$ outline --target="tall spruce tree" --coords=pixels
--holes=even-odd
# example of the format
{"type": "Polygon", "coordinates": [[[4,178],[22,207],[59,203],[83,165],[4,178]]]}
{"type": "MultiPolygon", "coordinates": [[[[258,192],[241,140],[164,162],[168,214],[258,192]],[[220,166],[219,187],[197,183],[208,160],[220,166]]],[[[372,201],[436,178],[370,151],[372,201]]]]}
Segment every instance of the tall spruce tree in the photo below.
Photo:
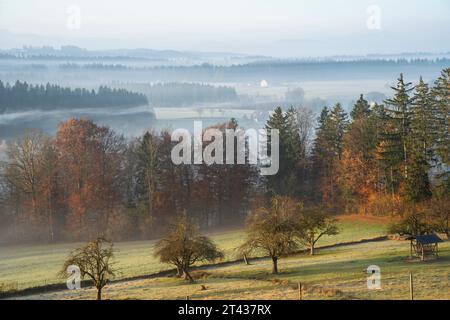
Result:
{"type": "Polygon", "coordinates": [[[375,123],[375,132],[376,148],[375,157],[377,161],[377,179],[378,191],[384,192],[386,195],[389,191],[393,195],[395,192],[396,187],[394,177],[394,168],[397,163],[397,159],[390,157],[388,145],[386,138],[387,137],[386,133],[389,126],[389,120],[386,111],[385,105],[381,104],[375,104],[372,109],[372,117],[375,123]]]}
{"type": "Polygon", "coordinates": [[[438,121],[437,134],[438,134],[437,145],[437,151],[441,158],[444,163],[450,164],[450,68],[446,68],[448,69],[443,70],[440,77],[438,78],[432,91],[434,99],[436,112],[436,117],[438,121]]]}
{"type": "Polygon", "coordinates": [[[446,194],[450,194],[450,68],[446,68],[441,72],[441,76],[437,79],[433,88],[432,93],[434,99],[436,126],[436,142],[435,149],[438,156],[438,162],[443,169],[442,179],[446,194]]]}
{"type": "Polygon", "coordinates": [[[279,130],[279,171],[275,176],[267,176],[269,192],[273,195],[294,195],[296,188],[296,174],[295,169],[297,161],[298,141],[298,134],[295,134],[295,119],[293,119],[293,111],[291,108],[289,112],[284,112],[281,107],[277,107],[269,118],[266,124],[266,129],[270,130],[275,129],[279,130]]]}
{"type": "Polygon", "coordinates": [[[338,159],[341,159],[342,154],[343,150],[343,138],[348,125],[348,116],[342,107],[341,103],[337,103],[330,113],[331,127],[331,134],[334,140],[335,153],[338,159]]]}
{"type": "Polygon", "coordinates": [[[427,83],[425,83],[421,77],[418,85],[416,86],[414,95],[412,101],[410,111],[411,120],[410,137],[409,141],[411,152],[417,153],[429,162],[432,160],[433,152],[433,146],[436,140],[437,131],[436,110],[435,105],[427,83]]]}
{"type": "Polygon", "coordinates": [[[288,134],[287,138],[289,141],[290,154],[293,158],[292,161],[297,162],[299,161],[299,157],[301,152],[300,138],[299,133],[299,127],[297,115],[297,111],[292,105],[286,113],[287,123],[287,134],[288,134]]]}
{"type": "Polygon", "coordinates": [[[337,183],[337,178],[339,162],[341,158],[344,146],[343,141],[344,135],[348,124],[347,115],[339,103],[331,111],[326,107],[322,110],[319,120],[318,118],[319,126],[316,132],[316,136],[313,153],[314,167],[317,176],[318,188],[321,192],[322,200],[326,202],[328,206],[333,207],[338,206],[339,187],[337,183]]]}
{"type": "Polygon", "coordinates": [[[410,134],[411,126],[411,113],[410,111],[412,99],[409,94],[413,89],[412,84],[404,81],[403,73],[401,74],[395,87],[391,87],[394,92],[393,98],[386,100],[385,115],[385,129],[380,138],[379,147],[379,156],[386,169],[389,171],[389,178],[392,192],[408,177],[408,138],[410,134]],[[396,175],[401,172],[400,176],[396,175]]]}
{"type": "Polygon", "coordinates": [[[138,177],[141,196],[140,209],[147,215],[149,220],[153,219],[154,209],[154,202],[157,185],[157,179],[158,159],[157,159],[159,143],[158,138],[156,133],[147,131],[141,139],[138,151],[138,167],[139,173],[138,177]]]}
{"type": "Polygon", "coordinates": [[[409,164],[409,173],[406,179],[406,185],[405,192],[408,199],[412,201],[419,201],[427,198],[431,196],[431,188],[428,174],[430,170],[433,153],[433,146],[435,141],[436,131],[434,106],[428,85],[420,78],[419,84],[416,86],[410,109],[410,133],[407,138],[407,142],[409,153],[408,166],[409,164]]]}
{"type": "Polygon", "coordinates": [[[370,105],[369,104],[367,100],[365,100],[363,94],[361,94],[360,97],[354,106],[350,114],[352,119],[356,120],[360,118],[367,118],[371,113],[370,105]]]}

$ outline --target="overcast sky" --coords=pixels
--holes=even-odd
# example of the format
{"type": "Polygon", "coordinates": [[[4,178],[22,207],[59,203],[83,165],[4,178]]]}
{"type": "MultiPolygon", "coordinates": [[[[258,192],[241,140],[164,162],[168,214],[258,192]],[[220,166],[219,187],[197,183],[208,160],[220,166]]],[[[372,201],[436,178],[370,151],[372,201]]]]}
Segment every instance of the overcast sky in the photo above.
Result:
{"type": "Polygon", "coordinates": [[[0,48],[19,47],[26,44],[39,45],[56,45],[73,44],[93,49],[120,48],[143,48],[207,51],[220,51],[282,56],[299,56],[347,54],[390,53],[420,51],[435,52],[450,51],[450,0],[413,0],[403,1],[381,0],[224,0],[121,0],[0,0],[0,48]],[[77,9],[81,14],[78,19],[77,9]]]}

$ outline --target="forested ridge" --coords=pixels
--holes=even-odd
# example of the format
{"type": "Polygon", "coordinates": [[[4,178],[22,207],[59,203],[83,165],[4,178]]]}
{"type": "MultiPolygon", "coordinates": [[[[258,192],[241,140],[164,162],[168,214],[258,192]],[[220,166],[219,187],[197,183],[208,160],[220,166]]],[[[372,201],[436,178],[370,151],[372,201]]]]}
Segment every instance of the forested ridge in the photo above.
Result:
{"type": "Polygon", "coordinates": [[[332,69],[338,67],[342,69],[354,68],[359,69],[366,67],[393,67],[400,66],[400,67],[420,65],[448,65],[450,59],[446,58],[428,59],[363,59],[349,59],[297,60],[279,60],[257,61],[243,64],[223,65],[215,65],[210,63],[206,63],[184,66],[177,65],[147,66],[132,66],[118,63],[114,64],[104,63],[99,62],[82,64],[78,63],[68,63],[60,64],[58,68],[65,69],[90,69],[131,70],[135,71],[144,70],[204,70],[209,69],[220,72],[246,71],[274,69],[279,70],[284,69],[301,71],[302,70],[313,70],[317,68],[332,69]]]}
{"type": "Polygon", "coordinates": [[[124,89],[112,89],[105,86],[101,86],[96,90],[90,90],[82,88],[76,88],[74,89],[48,83],[45,85],[39,84],[33,85],[26,82],[17,81],[12,85],[8,83],[3,83],[0,79],[0,113],[41,109],[42,110],[68,109],[72,108],[100,107],[108,107],[121,106],[126,107],[144,105],[148,104],[147,98],[142,94],[131,92],[124,89]]]}
{"type": "Polygon", "coordinates": [[[58,66],[65,71],[79,72],[93,70],[97,72],[129,72],[148,74],[154,79],[169,81],[182,78],[186,81],[201,81],[206,78],[210,81],[227,81],[234,82],[237,77],[242,81],[256,77],[260,79],[268,78],[273,80],[282,81],[289,79],[296,80],[309,80],[338,79],[343,76],[354,78],[367,78],[368,73],[372,76],[387,75],[404,70],[416,70],[425,72],[431,68],[442,69],[449,65],[449,59],[445,58],[431,59],[374,59],[346,60],[322,60],[260,61],[243,64],[223,65],[216,65],[207,63],[185,66],[168,65],[164,66],[132,66],[124,64],[92,63],[83,64],[75,63],[66,63],[58,66]]]}
{"type": "Polygon", "coordinates": [[[141,83],[122,83],[109,86],[100,86],[97,91],[80,88],[73,89],[51,84],[41,85],[33,85],[26,82],[17,81],[12,85],[0,81],[0,113],[34,110],[48,110],[97,107],[114,107],[119,106],[128,107],[144,105],[150,105],[156,107],[169,107],[191,105],[198,103],[216,103],[236,101],[238,97],[234,88],[225,86],[215,86],[197,83],[157,83],[153,84],[141,83]]]}

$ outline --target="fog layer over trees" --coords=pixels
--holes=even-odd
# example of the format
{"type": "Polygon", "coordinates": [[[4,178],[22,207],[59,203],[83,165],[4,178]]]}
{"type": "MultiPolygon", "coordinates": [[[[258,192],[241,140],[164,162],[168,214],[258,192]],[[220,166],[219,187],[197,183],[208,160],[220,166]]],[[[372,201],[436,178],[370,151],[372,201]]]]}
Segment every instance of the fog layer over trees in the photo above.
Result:
{"type": "MultiPolygon", "coordinates": [[[[197,220],[203,229],[208,229],[241,224],[254,208],[268,207],[268,200],[274,196],[293,196],[303,203],[306,213],[312,207],[320,206],[323,212],[360,212],[385,215],[406,215],[411,206],[440,225],[438,229],[448,233],[450,212],[448,204],[450,192],[449,126],[450,114],[449,87],[450,69],[446,68],[434,83],[429,84],[421,79],[414,88],[402,74],[393,87],[390,97],[382,104],[371,104],[361,95],[348,115],[340,104],[323,108],[315,125],[313,113],[305,108],[275,109],[266,124],[267,128],[278,129],[280,133],[280,169],[277,175],[265,177],[259,175],[257,165],[173,165],[170,156],[173,145],[169,131],[150,131],[136,139],[128,140],[107,127],[100,126],[87,119],[70,119],[60,124],[55,137],[49,137],[37,132],[29,132],[7,145],[7,158],[1,168],[1,204],[0,209],[1,241],[51,241],[91,239],[102,235],[116,240],[157,238],[175,217],[183,215],[197,220]],[[433,207],[445,209],[431,211],[431,202],[433,207]]],[[[214,126],[221,131],[238,127],[236,120],[214,126]]]]}

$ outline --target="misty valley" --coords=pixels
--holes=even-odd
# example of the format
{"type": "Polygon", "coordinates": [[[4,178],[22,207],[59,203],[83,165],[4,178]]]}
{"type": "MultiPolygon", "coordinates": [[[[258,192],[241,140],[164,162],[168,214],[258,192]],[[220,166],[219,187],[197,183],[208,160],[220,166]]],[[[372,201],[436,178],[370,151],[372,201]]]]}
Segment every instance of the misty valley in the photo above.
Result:
{"type": "MultiPolygon", "coordinates": [[[[334,1],[180,1],[86,1],[0,1],[0,305],[19,299],[17,313],[23,300],[145,300],[148,317],[158,311],[168,317],[228,318],[279,316],[283,310],[301,316],[310,305],[313,312],[329,310],[334,313],[344,302],[319,308],[305,300],[450,300],[450,99],[449,2],[411,0],[411,4],[381,0],[375,4],[360,0],[346,4],[334,1]]],[[[403,304],[413,314],[419,309],[429,312],[428,304],[403,304]]],[[[114,312],[116,304],[95,303],[95,308],[114,312]]],[[[58,315],[86,309],[71,305],[58,315]]],[[[346,315],[353,313],[353,307],[344,305],[346,315]]]]}
{"type": "MultiPolygon", "coordinates": [[[[399,60],[395,57],[380,57],[357,59],[302,60],[284,61],[269,58],[224,56],[192,57],[188,54],[180,53],[161,62],[155,62],[154,56],[161,53],[130,51],[126,53],[111,51],[101,52],[89,51],[74,47],[67,47],[57,50],[50,47],[38,50],[32,48],[0,53],[1,88],[7,85],[14,89],[16,81],[25,86],[61,86],[61,90],[71,88],[75,91],[97,91],[102,89],[121,90],[142,95],[146,98],[141,103],[120,101],[110,96],[111,102],[86,103],[80,97],[79,105],[65,106],[62,101],[49,103],[34,101],[33,92],[29,94],[28,102],[10,98],[14,105],[10,104],[3,92],[0,102],[0,139],[7,140],[19,134],[26,128],[37,128],[54,135],[58,123],[71,117],[88,117],[102,124],[107,125],[129,137],[136,136],[151,128],[161,129],[166,128],[192,127],[192,119],[200,118],[211,125],[226,121],[233,117],[239,120],[243,127],[261,127],[274,106],[305,106],[318,113],[323,106],[340,102],[348,109],[363,92],[370,102],[382,103],[389,93],[395,78],[403,72],[408,79],[416,79],[420,76],[429,81],[433,81],[448,63],[447,56],[431,61],[424,57],[412,57],[407,60],[399,60]],[[216,66],[216,60],[223,64],[216,66]]],[[[19,86],[16,94],[21,95],[19,86]]]]}

